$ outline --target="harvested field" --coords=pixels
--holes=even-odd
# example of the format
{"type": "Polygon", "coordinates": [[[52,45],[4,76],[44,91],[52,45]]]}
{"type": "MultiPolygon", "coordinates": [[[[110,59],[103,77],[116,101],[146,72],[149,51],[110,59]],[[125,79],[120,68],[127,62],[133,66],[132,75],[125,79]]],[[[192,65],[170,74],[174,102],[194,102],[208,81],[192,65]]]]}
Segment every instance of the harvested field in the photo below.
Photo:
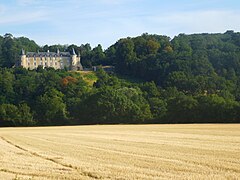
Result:
{"type": "Polygon", "coordinates": [[[63,127],[12,128],[0,128],[0,179],[219,179],[240,179],[240,124],[195,124],[193,125],[107,125],[63,127]]]}

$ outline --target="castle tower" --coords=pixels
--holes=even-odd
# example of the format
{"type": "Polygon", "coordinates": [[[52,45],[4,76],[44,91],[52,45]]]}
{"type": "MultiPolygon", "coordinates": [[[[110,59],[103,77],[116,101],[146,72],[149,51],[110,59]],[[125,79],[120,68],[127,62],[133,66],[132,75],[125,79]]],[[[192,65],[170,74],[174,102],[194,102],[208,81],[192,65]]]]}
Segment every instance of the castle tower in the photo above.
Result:
{"type": "Polygon", "coordinates": [[[77,56],[73,47],[72,50],[71,58],[72,58],[71,70],[82,70],[83,69],[81,64],[80,61],[80,54],[77,56]]]}
{"type": "Polygon", "coordinates": [[[72,48],[72,55],[76,55],[74,48],[72,48]]]}
{"type": "Polygon", "coordinates": [[[75,52],[74,48],[72,48],[72,66],[76,65],[77,61],[77,56],[75,52]]]}
{"type": "Polygon", "coordinates": [[[78,65],[77,71],[78,70],[83,70],[83,67],[80,61],[81,58],[80,53],[79,51],[77,59],[78,65]]]}
{"type": "Polygon", "coordinates": [[[21,52],[21,57],[19,65],[23,67],[26,67],[27,66],[27,62],[26,55],[24,49],[22,49],[21,52]]]}

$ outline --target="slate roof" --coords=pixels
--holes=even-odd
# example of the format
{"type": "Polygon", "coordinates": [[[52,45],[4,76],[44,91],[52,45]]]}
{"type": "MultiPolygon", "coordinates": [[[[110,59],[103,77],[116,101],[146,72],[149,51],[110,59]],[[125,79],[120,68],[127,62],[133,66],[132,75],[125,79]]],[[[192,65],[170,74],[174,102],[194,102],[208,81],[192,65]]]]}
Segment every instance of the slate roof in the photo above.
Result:
{"type": "Polygon", "coordinates": [[[60,53],[52,52],[27,52],[26,55],[28,57],[35,57],[33,56],[38,57],[46,57],[44,56],[49,57],[53,57],[57,56],[57,57],[61,56],[66,57],[70,57],[70,53],[68,52],[58,52],[60,53]]]}

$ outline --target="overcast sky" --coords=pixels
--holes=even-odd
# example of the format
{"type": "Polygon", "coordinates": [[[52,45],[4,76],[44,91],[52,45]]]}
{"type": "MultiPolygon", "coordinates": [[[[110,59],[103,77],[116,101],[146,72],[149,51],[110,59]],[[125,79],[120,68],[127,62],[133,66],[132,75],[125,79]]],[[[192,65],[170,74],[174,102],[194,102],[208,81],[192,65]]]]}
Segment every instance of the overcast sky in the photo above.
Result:
{"type": "Polygon", "coordinates": [[[89,43],[93,46],[100,44],[105,48],[114,43],[120,38],[124,37],[140,35],[145,32],[164,35],[172,37],[181,33],[201,33],[206,32],[210,33],[221,32],[228,30],[240,31],[240,0],[148,0],[0,0],[0,34],[11,33],[15,36],[24,36],[34,40],[38,45],[65,44],[74,44],[78,45],[82,44],[89,43]]]}

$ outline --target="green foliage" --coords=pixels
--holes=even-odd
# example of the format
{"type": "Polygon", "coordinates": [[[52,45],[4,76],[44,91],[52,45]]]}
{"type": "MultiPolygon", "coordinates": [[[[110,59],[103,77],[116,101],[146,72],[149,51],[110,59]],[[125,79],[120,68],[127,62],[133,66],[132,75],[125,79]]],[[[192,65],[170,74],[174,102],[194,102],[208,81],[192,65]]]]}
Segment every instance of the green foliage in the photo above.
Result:
{"type": "Polygon", "coordinates": [[[165,122],[165,120],[167,113],[167,104],[163,99],[155,97],[149,99],[149,103],[151,111],[153,117],[153,121],[151,122],[157,123],[161,123],[165,122]]]}
{"type": "Polygon", "coordinates": [[[85,99],[85,101],[81,104],[80,109],[80,115],[82,115],[84,120],[88,118],[88,123],[142,123],[146,120],[151,119],[151,114],[149,106],[146,101],[142,96],[140,91],[134,88],[129,88],[125,87],[117,89],[110,87],[105,88],[101,88],[92,95],[85,99]]]}
{"type": "Polygon", "coordinates": [[[36,123],[33,119],[33,117],[27,104],[21,104],[18,106],[16,106],[12,104],[1,104],[0,107],[0,126],[13,126],[11,125],[18,126],[28,126],[35,125],[36,123]]]}
{"type": "Polygon", "coordinates": [[[19,58],[19,54],[20,54],[22,48],[26,49],[29,51],[35,51],[40,48],[39,47],[34,41],[29,40],[29,39],[24,37],[16,38],[11,34],[5,34],[4,37],[1,37],[0,35],[0,67],[8,67],[8,68],[12,67],[19,58]]]}
{"type": "Polygon", "coordinates": [[[16,125],[29,126],[31,126],[36,124],[36,121],[33,120],[33,116],[31,112],[30,108],[27,104],[23,103],[24,104],[19,104],[18,109],[19,113],[18,111],[19,115],[17,121],[18,119],[18,121],[16,125]]]}
{"type": "Polygon", "coordinates": [[[12,103],[14,98],[14,92],[13,88],[14,76],[11,71],[9,71],[6,69],[1,69],[0,72],[1,70],[0,77],[0,103],[12,103]]]}
{"type": "Polygon", "coordinates": [[[224,98],[214,94],[213,95],[207,96],[201,96],[197,98],[199,103],[199,105],[198,109],[200,113],[199,114],[199,120],[202,122],[239,122],[239,111],[240,103],[230,99],[224,99],[224,98]]]}
{"type": "Polygon", "coordinates": [[[173,97],[168,100],[167,105],[168,114],[167,116],[171,123],[193,123],[196,119],[196,112],[198,104],[198,101],[192,97],[191,96],[187,96],[183,94],[178,95],[180,96],[173,97]]]}
{"type": "Polygon", "coordinates": [[[34,42],[24,37],[14,38],[10,33],[0,37],[0,71],[0,126],[58,125],[70,124],[123,123],[214,123],[222,122],[227,123],[240,123],[240,33],[229,31],[223,34],[197,34],[189,35],[181,34],[171,39],[166,36],[144,34],[138,37],[121,39],[104,51],[101,45],[93,48],[88,44],[78,46],[74,45],[67,46],[57,45],[40,47],[34,42]],[[106,73],[102,68],[94,74],[71,72],[39,67],[32,71],[21,68],[11,68],[19,57],[21,48],[31,51],[42,50],[56,51],[57,47],[61,51],[67,51],[75,48],[76,52],[81,54],[82,65],[89,68],[95,65],[115,65],[116,73],[106,73]]]}
{"type": "Polygon", "coordinates": [[[51,89],[49,90],[37,99],[36,111],[38,115],[38,119],[42,120],[43,124],[62,124],[67,118],[66,104],[63,101],[63,96],[65,95],[55,89],[51,89]],[[43,122],[45,121],[46,123],[43,122]]]}

